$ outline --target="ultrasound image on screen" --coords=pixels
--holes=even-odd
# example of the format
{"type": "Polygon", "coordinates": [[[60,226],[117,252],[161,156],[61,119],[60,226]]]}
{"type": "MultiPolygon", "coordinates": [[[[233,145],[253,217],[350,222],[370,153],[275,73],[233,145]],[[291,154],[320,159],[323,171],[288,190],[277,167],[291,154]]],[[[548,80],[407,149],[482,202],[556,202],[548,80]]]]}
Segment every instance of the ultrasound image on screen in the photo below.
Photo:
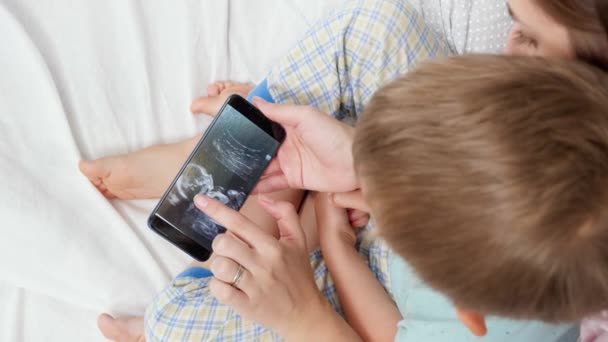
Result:
{"type": "Polygon", "coordinates": [[[203,194],[213,198],[236,210],[240,208],[279,146],[277,141],[230,106],[226,106],[198,149],[196,154],[186,166],[173,187],[157,211],[157,215],[194,240],[208,247],[216,235],[225,231],[223,227],[201,212],[193,205],[193,198],[198,194],[203,194]]]}

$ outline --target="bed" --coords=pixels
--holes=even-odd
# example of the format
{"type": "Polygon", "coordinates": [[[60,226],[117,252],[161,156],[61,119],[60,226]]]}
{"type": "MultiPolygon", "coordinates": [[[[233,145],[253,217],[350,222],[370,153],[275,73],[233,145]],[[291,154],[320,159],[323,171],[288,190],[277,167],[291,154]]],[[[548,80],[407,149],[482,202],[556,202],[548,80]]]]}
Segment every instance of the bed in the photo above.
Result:
{"type": "Polygon", "coordinates": [[[2,219],[0,245],[0,341],[104,341],[96,327],[96,316],[103,311],[118,315],[139,315],[159,290],[191,261],[188,257],[146,228],[146,218],[156,201],[108,201],[78,172],[77,163],[82,158],[94,158],[137,150],[152,144],[172,142],[200,133],[211,120],[207,117],[190,115],[189,106],[194,97],[203,94],[209,82],[222,79],[257,81],[321,15],[339,4],[343,0],[222,0],[146,1],[136,0],[76,1],[0,0],[0,215],[2,219]]]}

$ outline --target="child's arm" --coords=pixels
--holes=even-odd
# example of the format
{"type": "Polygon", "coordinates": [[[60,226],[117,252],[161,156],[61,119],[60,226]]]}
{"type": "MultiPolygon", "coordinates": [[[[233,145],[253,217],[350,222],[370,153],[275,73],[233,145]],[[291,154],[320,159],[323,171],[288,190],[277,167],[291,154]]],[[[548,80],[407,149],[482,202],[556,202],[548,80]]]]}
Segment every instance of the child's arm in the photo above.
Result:
{"type": "Polygon", "coordinates": [[[345,210],[336,208],[331,205],[326,194],[319,194],[316,203],[316,212],[322,252],[329,271],[335,283],[337,293],[347,320],[353,329],[366,341],[393,341],[397,331],[397,324],[402,318],[396,306],[355,249],[355,234],[353,229],[350,225],[345,210]]]}
{"type": "Polygon", "coordinates": [[[393,341],[397,331],[397,324],[402,318],[397,308],[355,249],[351,246],[338,243],[334,246],[329,248],[331,252],[327,249],[323,249],[323,254],[330,273],[335,283],[338,296],[347,320],[354,330],[366,341],[393,341]]]}

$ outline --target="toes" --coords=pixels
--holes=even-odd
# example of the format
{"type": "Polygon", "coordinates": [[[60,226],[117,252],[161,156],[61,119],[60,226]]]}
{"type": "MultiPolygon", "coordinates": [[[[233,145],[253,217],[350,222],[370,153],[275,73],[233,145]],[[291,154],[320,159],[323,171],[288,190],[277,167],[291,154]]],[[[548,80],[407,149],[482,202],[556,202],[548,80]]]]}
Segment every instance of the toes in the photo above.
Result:
{"type": "Polygon", "coordinates": [[[217,96],[210,97],[209,95],[204,97],[200,97],[194,101],[191,107],[192,113],[199,114],[204,114],[215,115],[222,105],[225,99],[221,97],[217,96]]]}
{"type": "Polygon", "coordinates": [[[215,82],[218,88],[220,94],[225,90],[229,88],[234,86],[235,84],[239,84],[239,83],[231,81],[218,81],[216,82],[215,82]]]}
{"type": "Polygon", "coordinates": [[[195,114],[202,114],[215,115],[219,110],[226,99],[233,94],[238,94],[244,97],[246,97],[250,91],[254,88],[254,85],[250,83],[244,83],[229,81],[218,81],[209,85],[207,91],[207,96],[200,97],[193,101],[191,108],[191,112],[195,114]]]}
{"type": "Polygon", "coordinates": [[[117,197],[108,190],[107,184],[105,184],[104,179],[106,179],[111,175],[111,171],[103,160],[87,161],[89,160],[83,160],[79,162],[79,169],[89,180],[97,189],[102,195],[108,199],[113,199],[117,197]]]}
{"type": "Polygon", "coordinates": [[[82,173],[93,182],[96,183],[94,181],[102,178],[107,177],[108,172],[107,163],[103,162],[103,160],[96,160],[92,161],[88,160],[81,160],[79,163],[79,168],[82,173]]]}
{"type": "Polygon", "coordinates": [[[100,163],[96,161],[91,161],[83,160],[79,162],[79,168],[82,174],[86,176],[92,184],[98,188],[103,185],[102,176],[103,178],[103,169],[100,164],[100,163]]]}
{"type": "Polygon", "coordinates": [[[235,83],[229,87],[225,89],[220,93],[220,97],[222,97],[226,98],[231,95],[233,94],[237,94],[241,96],[246,98],[250,92],[250,91],[254,89],[255,86],[249,83],[235,83]]]}
{"type": "Polygon", "coordinates": [[[220,93],[221,92],[220,87],[220,83],[218,82],[214,82],[209,85],[207,89],[207,95],[210,96],[218,96],[220,93]]]}
{"type": "Polygon", "coordinates": [[[106,198],[109,199],[114,199],[117,197],[108,189],[106,184],[100,181],[100,185],[99,183],[98,185],[94,183],[99,192],[106,198]]]}
{"type": "Polygon", "coordinates": [[[225,90],[225,89],[233,87],[236,84],[240,84],[232,81],[224,81],[222,82],[221,83],[221,88],[222,88],[220,92],[225,90]]]}
{"type": "Polygon", "coordinates": [[[218,96],[223,92],[232,88],[241,88],[245,87],[250,88],[254,88],[255,84],[247,82],[221,81],[217,81],[210,84],[207,88],[207,96],[218,96]]]}
{"type": "Polygon", "coordinates": [[[92,175],[94,172],[94,162],[86,160],[81,160],[79,163],[79,169],[81,172],[82,173],[89,178],[90,178],[89,175],[92,175]]]}
{"type": "Polygon", "coordinates": [[[231,81],[217,81],[210,84],[207,89],[207,95],[210,96],[217,96],[221,94],[222,92],[228,88],[232,87],[235,85],[239,85],[242,83],[239,83],[231,81]]]}
{"type": "Polygon", "coordinates": [[[79,168],[81,172],[89,179],[92,184],[99,188],[99,187],[104,186],[103,182],[103,178],[108,177],[108,171],[103,162],[99,160],[91,161],[85,160],[79,161],[79,168]]]}

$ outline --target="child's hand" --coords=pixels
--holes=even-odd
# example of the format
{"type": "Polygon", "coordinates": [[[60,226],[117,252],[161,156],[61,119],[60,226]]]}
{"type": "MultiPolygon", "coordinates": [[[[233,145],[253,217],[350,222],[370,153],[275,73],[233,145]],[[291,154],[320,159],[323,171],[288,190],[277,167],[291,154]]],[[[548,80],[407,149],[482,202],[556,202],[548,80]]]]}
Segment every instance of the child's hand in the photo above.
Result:
{"type": "Polygon", "coordinates": [[[363,227],[364,226],[369,222],[370,216],[368,212],[363,211],[355,209],[347,209],[348,217],[351,226],[357,228],[363,227]]]}
{"type": "Polygon", "coordinates": [[[345,246],[354,247],[356,242],[356,230],[351,224],[347,210],[334,206],[330,198],[331,195],[326,193],[318,193],[315,199],[315,210],[319,237],[319,241],[322,250],[328,250],[337,246],[345,246]]]}
{"type": "Polygon", "coordinates": [[[348,209],[348,215],[351,226],[358,228],[365,226],[369,222],[370,216],[369,214],[370,210],[364,198],[360,189],[354,191],[343,193],[334,193],[330,196],[331,202],[335,207],[348,209]]]}
{"type": "Polygon", "coordinates": [[[371,211],[362,193],[361,188],[353,191],[340,193],[333,193],[331,197],[332,202],[336,207],[345,208],[356,209],[368,213],[371,211]]]}

